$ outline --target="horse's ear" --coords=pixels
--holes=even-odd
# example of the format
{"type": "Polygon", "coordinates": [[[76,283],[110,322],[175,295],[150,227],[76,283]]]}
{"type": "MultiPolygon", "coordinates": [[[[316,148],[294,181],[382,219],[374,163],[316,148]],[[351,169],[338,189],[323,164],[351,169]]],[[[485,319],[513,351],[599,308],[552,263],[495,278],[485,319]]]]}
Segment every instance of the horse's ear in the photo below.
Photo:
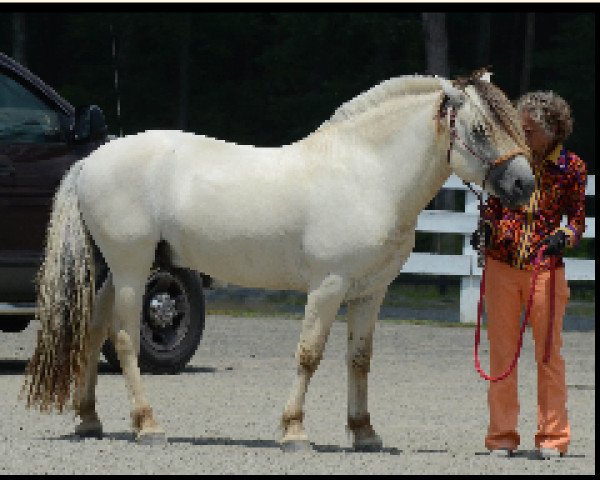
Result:
{"type": "Polygon", "coordinates": [[[491,83],[491,75],[494,73],[487,71],[481,75],[480,79],[489,83],[491,83]]]}
{"type": "Polygon", "coordinates": [[[460,89],[453,86],[451,82],[443,78],[439,78],[442,88],[446,98],[445,103],[457,109],[461,107],[465,100],[465,95],[460,89]]]}

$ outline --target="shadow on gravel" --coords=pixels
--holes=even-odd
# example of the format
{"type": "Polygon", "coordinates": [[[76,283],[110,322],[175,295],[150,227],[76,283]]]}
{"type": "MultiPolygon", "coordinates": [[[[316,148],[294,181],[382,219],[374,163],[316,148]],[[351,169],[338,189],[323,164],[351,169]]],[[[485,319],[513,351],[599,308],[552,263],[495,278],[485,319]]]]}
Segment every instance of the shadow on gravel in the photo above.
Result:
{"type": "Polygon", "coordinates": [[[25,368],[28,361],[22,360],[0,360],[0,374],[5,375],[20,375],[24,374],[25,368]]]}
{"type": "MultiPolygon", "coordinates": [[[[227,437],[167,437],[167,444],[188,444],[198,446],[239,446],[249,448],[261,448],[281,450],[280,443],[274,440],[246,439],[234,439],[227,437]]],[[[136,442],[132,432],[113,432],[111,433],[104,433],[101,439],[91,437],[90,439],[80,437],[74,433],[62,435],[57,437],[44,437],[45,440],[53,440],[66,441],[74,443],[81,443],[89,440],[94,441],[123,441],[135,444],[136,442]]],[[[357,451],[348,447],[341,447],[337,445],[319,445],[311,442],[312,452],[323,453],[370,453],[366,451],[357,451]]],[[[378,451],[372,453],[386,453],[390,455],[401,455],[403,451],[396,448],[384,448],[378,451]]],[[[417,453],[440,453],[447,452],[446,450],[417,450],[417,453]]]]}
{"type": "Polygon", "coordinates": [[[320,453],[386,453],[390,455],[398,455],[404,452],[400,449],[394,448],[384,447],[380,450],[375,450],[371,452],[367,450],[362,451],[358,451],[350,447],[342,447],[335,445],[318,445],[311,443],[313,450],[320,453]]]}
{"type": "MultiPolygon", "coordinates": [[[[192,445],[205,446],[213,446],[215,445],[222,446],[226,445],[241,446],[249,448],[269,448],[281,450],[279,442],[272,440],[252,440],[234,439],[227,437],[168,437],[168,443],[187,443],[192,445]]],[[[348,447],[341,447],[337,445],[319,445],[311,442],[311,446],[313,451],[321,453],[366,453],[364,452],[357,452],[353,449],[348,447]]],[[[396,448],[383,448],[377,453],[387,453],[391,455],[398,455],[404,452],[396,448]]]]}
{"type": "Polygon", "coordinates": [[[104,433],[101,438],[92,437],[86,438],[81,437],[73,433],[69,434],[65,434],[57,437],[44,437],[45,440],[55,440],[68,441],[74,443],[79,443],[87,441],[100,441],[107,440],[126,441],[130,443],[136,443],[133,434],[130,430],[129,432],[120,432],[104,433]]]}
{"type": "MultiPolygon", "coordinates": [[[[187,366],[180,372],[183,373],[214,373],[218,371],[218,369],[214,367],[203,367],[187,366]]],[[[226,370],[230,370],[233,368],[227,367],[223,369],[226,370]]]]}
{"type": "MultiPolygon", "coordinates": [[[[25,373],[25,369],[28,362],[28,360],[10,359],[0,359],[0,375],[21,375],[25,373]]],[[[98,367],[98,373],[109,374],[113,374],[120,373],[111,367],[107,362],[100,361],[98,367]]]]}
{"type": "MultiPolygon", "coordinates": [[[[518,450],[513,453],[512,458],[521,458],[529,460],[540,461],[550,461],[548,460],[544,460],[539,458],[535,450],[518,450]]],[[[551,460],[557,461],[561,460],[566,460],[570,458],[585,458],[585,455],[581,454],[573,454],[567,453],[564,457],[556,458],[551,460]]],[[[486,451],[484,452],[475,452],[475,456],[491,456],[490,452],[486,451]]],[[[506,461],[510,461],[510,458],[505,458],[506,461]]]]}
{"type": "Polygon", "coordinates": [[[258,439],[250,440],[239,440],[226,437],[167,437],[167,443],[187,443],[192,445],[205,446],[225,445],[242,446],[250,448],[275,448],[279,449],[279,443],[273,440],[262,440],[258,439]]]}
{"type": "MultiPolygon", "coordinates": [[[[28,360],[12,359],[0,359],[0,375],[24,375],[28,360]]],[[[183,369],[181,373],[214,373],[219,369],[212,367],[204,367],[188,366],[183,369]]],[[[121,373],[119,369],[115,369],[105,361],[100,361],[98,365],[98,374],[111,374],[113,375],[121,373]]],[[[229,370],[228,366],[225,370],[229,370]]],[[[145,372],[143,375],[147,375],[145,372]]]]}

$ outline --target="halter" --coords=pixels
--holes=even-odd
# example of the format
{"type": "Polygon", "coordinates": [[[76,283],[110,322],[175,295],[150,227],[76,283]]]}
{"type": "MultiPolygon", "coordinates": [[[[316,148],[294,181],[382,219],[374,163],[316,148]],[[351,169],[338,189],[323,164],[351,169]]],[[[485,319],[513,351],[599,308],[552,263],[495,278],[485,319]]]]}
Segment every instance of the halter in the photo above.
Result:
{"type": "MultiPolygon", "coordinates": [[[[492,168],[498,166],[517,155],[527,153],[521,148],[516,148],[498,157],[489,163],[463,141],[457,133],[455,124],[456,114],[456,110],[450,106],[449,111],[450,143],[447,152],[447,162],[450,163],[450,157],[452,149],[453,149],[455,140],[458,140],[467,151],[473,156],[481,161],[485,166],[487,163],[487,170],[484,177],[483,186],[492,168]]],[[[446,109],[442,106],[440,112],[440,117],[445,117],[446,109]]]]}
{"type": "MultiPolygon", "coordinates": [[[[443,118],[448,111],[449,119],[449,134],[450,140],[447,152],[447,163],[450,164],[450,156],[456,139],[458,140],[466,150],[483,164],[487,166],[486,172],[481,186],[485,189],[485,184],[492,169],[507,161],[517,155],[527,153],[521,148],[516,148],[498,157],[491,162],[488,162],[470,147],[460,137],[457,132],[455,124],[456,116],[456,109],[451,107],[446,108],[442,102],[439,113],[439,118],[443,118]]],[[[474,189],[470,183],[462,180],[469,190],[475,194],[478,199],[479,218],[478,222],[479,240],[480,243],[477,258],[478,267],[484,267],[484,257],[485,237],[483,217],[483,195],[474,189]]]]}

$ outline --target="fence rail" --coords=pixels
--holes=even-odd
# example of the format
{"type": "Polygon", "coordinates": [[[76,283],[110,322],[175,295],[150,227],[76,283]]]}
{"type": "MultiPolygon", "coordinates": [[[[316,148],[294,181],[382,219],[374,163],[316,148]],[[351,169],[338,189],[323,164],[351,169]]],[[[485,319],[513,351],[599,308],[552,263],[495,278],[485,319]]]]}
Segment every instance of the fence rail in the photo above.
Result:
{"type": "MultiPolygon", "coordinates": [[[[447,255],[416,252],[412,253],[402,269],[401,273],[432,275],[452,275],[461,277],[460,302],[460,321],[466,323],[475,323],[481,275],[481,268],[477,266],[477,254],[470,245],[470,237],[476,226],[479,213],[477,197],[462,182],[457,176],[452,175],[441,188],[454,190],[465,191],[465,207],[464,212],[456,212],[441,210],[425,210],[419,215],[416,230],[423,232],[463,234],[463,255],[447,255]]],[[[595,280],[595,259],[564,258],[567,281],[595,280]]],[[[586,227],[583,238],[595,238],[595,217],[585,217],[586,227]]],[[[595,175],[589,175],[586,190],[586,196],[595,196],[595,175]]],[[[567,219],[563,217],[563,225],[567,219]]]]}

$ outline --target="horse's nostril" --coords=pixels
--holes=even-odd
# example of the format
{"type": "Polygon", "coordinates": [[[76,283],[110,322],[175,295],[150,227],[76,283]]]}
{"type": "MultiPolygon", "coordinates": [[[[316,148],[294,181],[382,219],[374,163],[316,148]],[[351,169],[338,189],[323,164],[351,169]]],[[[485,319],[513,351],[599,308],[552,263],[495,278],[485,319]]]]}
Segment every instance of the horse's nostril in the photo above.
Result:
{"type": "Polygon", "coordinates": [[[516,179],[514,187],[515,187],[515,193],[520,194],[521,194],[524,192],[524,188],[523,183],[521,180],[522,179],[516,179]]]}

